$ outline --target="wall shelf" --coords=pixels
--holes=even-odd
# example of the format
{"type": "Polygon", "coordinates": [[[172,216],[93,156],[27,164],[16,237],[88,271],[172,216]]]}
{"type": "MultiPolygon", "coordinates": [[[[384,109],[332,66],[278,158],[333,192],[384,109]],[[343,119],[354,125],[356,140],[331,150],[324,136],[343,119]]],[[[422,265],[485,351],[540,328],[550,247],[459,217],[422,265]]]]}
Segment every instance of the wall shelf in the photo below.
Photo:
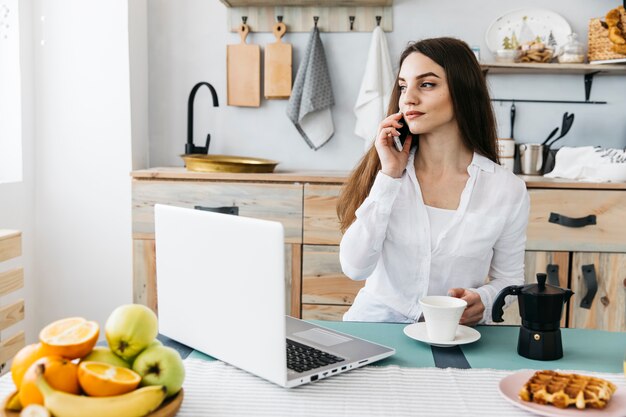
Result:
{"type": "Polygon", "coordinates": [[[612,64],[603,65],[593,64],[546,64],[514,63],[510,64],[494,63],[485,63],[481,64],[483,71],[489,74],[501,74],[505,73],[512,74],[530,74],[534,73],[543,74],[615,74],[615,75],[626,74],[626,65],[612,64]]]}
{"type": "Polygon", "coordinates": [[[594,75],[626,75],[626,65],[622,65],[574,64],[549,64],[513,63],[509,64],[495,63],[485,63],[480,65],[485,75],[492,74],[579,74],[584,76],[585,101],[578,101],[562,100],[543,100],[525,99],[493,98],[492,101],[499,102],[522,102],[547,103],[588,104],[606,104],[606,101],[589,101],[594,75]]]}

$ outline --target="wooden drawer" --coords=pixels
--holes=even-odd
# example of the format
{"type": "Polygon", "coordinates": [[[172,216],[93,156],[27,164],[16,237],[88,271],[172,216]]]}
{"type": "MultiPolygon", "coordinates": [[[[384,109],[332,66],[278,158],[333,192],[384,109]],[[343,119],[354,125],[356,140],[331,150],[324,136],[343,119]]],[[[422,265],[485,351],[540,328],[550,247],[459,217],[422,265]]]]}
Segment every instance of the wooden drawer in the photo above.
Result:
{"type": "Polygon", "coordinates": [[[134,180],[133,185],[133,234],[135,238],[152,238],[154,231],[154,212],[153,208],[156,203],[192,208],[197,205],[208,207],[238,206],[239,210],[239,215],[281,222],[285,229],[285,241],[289,243],[302,243],[302,184],[238,183],[194,181],[148,181],[134,180]]]}
{"type": "Polygon", "coordinates": [[[527,241],[526,250],[538,250],[618,252],[626,252],[626,193],[622,191],[590,190],[571,190],[539,189],[529,191],[531,202],[530,216],[527,232],[527,241]],[[597,224],[574,228],[548,222],[551,213],[555,213],[572,218],[579,218],[594,214],[597,224]]]}
{"type": "Polygon", "coordinates": [[[314,320],[337,321],[342,321],[343,315],[349,308],[349,306],[323,305],[317,304],[302,304],[302,319],[307,320],[314,320]]]}
{"type": "Polygon", "coordinates": [[[339,260],[339,250],[338,246],[327,246],[303,245],[302,268],[302,303],[316,304],[351,305],[357,293],[364,285],[366,281],[354,281],[345,276],[342,272],[339,260]]]}
{"type": "Polygon", "coordinates": [[[337,216],[336,209],[337,199],[341,190],[341,186],[335,185],[327,185],[305,184],[304,189],[304,219],[303,242],[306,244],[328,244],[335,245],[340,243],[341,237],[339,222],[337,216]]]}

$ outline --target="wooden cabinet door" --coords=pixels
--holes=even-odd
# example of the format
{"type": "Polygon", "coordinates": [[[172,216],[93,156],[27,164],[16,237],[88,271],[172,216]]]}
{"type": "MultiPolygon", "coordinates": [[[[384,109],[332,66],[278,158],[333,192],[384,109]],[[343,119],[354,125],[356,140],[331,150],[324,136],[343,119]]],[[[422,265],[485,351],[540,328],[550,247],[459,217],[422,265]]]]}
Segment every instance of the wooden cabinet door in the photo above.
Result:
{"type": "MultiPolygon", "coordinates": [[[[549,273],[548,284],[557,285],[563,288],[567,288],[568,282],[569,252],[550,252],[526,251],[525,256],[525,284],[536,283],[536,273],[549,273]]],[[[521,325],[521,320],[517,298],[513,296],[513,301],[504,311],[504,322],[500,324],[513,325],[521,325]]],[[[566,324],[566,309],[564,309],[561,324],[564,328],[566,324]]]]}
{"type": "Polygon", "coordinates": [[[570,304],[570,327],[607,330],[612,331],[626,331],[626,254],[596,253],[574,253],[572,264],[572,279],[571,288],[575,293],[572,297],[570,304]],[[584,302],[585,298],[593,287],[593,276],[594,274],[597,291],[589,303],[584,302]]]}

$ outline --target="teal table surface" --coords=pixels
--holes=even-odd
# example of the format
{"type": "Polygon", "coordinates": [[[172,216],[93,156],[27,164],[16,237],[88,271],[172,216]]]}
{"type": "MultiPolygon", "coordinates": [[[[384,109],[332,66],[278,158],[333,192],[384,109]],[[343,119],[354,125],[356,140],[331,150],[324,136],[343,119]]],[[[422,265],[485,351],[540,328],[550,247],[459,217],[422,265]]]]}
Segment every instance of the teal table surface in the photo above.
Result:
{"type": "MultiPolygon", "coordinates": [[[[562,359],[551,361],[542,361],[527,359],[517,354],[517,343],[519,328],[515,326],[477,326],[476,328],[481,334],[480,340],[471,344],[461,346],[463,353],[472,368],[487,368],[505,370],[532,369],[554,369],[622,373],[626,352],[626,333],[579,329],[561,329],[564,355],[562,359]]],[[[394,365],[405,367],[434,367],[435,365],[430,345],[409,338],[402,332],[406,324],[314,321],[314,323],[361,338],[395,348],[397,354],[376,363],[381,366],[394,365]]],[[[189,356],[209,360],[213,359],[194,350],[189,356]]]]}

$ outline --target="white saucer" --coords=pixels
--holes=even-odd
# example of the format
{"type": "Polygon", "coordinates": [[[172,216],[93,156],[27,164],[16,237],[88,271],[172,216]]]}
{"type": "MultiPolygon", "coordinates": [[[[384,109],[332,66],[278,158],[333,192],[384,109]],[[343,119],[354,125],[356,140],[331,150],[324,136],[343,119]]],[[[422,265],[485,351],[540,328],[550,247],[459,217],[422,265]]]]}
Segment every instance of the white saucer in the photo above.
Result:
{"type": "Polygon", "coordinates": [[[481,335],[478,331],[473,328],[459,324],[453,341],[441,343],[442,342],[433,342],[429,339],[425,321],[408,325],[404,329],[404,333],[410,338],[438,347],[450,347],[458,345],[467,344],[474,342],[480,339],[481,335]]]}

